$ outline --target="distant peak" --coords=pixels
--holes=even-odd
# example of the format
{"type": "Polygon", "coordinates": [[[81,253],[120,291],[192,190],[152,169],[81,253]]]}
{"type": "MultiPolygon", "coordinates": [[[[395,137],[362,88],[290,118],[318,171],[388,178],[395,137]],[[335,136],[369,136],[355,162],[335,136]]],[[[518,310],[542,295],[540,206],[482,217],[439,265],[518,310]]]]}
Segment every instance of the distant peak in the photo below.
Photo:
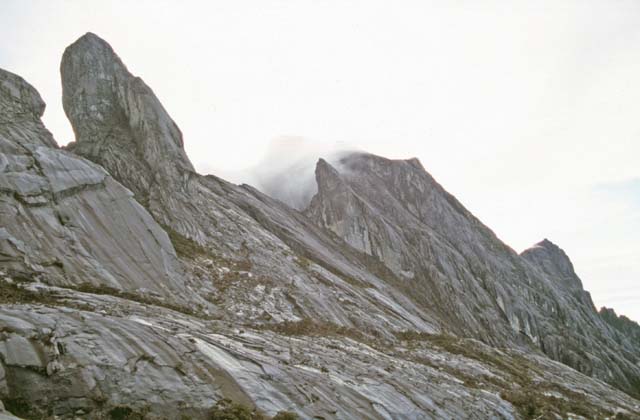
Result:
{"type": "Polygon", "coordinates": [[[343,183],[340,177],[340,173],[329,163],[324,159],[320,158],[316,164],[315,175],[319,193],[320,192],[324,192],[329,190],[333,190],[336,186],[343,183]]]}
{"type": "Polygon", "coordinates": [[[0,120],[9,117],[13,119],[20,115],[29,114],[35,118],[39,118],[43,115],[45,108],[45,104],[36,89],[21,77],[5,70],[0,69],[0,120]]]}
{"type": "Polygon", "coordinates": [[[543,240],[535,244],[533,247],[536,247],[543,248],[550,251],[556,251],[560,250],[561,251],[560,247],[545,237],[543,240]]]}
{"type": "Polygon", "coordinates": [[[92,32],[87,32],[76,40],[72,45],[83,44],[109,45],[104,39],[92,32]]]}
{"type": "Polygon", "coordinates": [[[337,170],[332,166],[323,158],[319,158],[319,159],[316,165],[316,172],[321,171],[319,172],[328,171],[337,172],[337,170]]]}
{"type": "Polygon", "coordinates": [[[418,158],[414,157],[407,159],[391,159],[370,153],[360,151],[347,154],[339,161],[352,169],[361,171],[365,171],[377,168],[389,168],[393,167],[399,170],[418,170],[416,171],[428,173],[418,158]]]}
{"type": "Polygon", "coordinates": [[[567,284],[573,287],[582,289],[582,284],[574,270],[573,264],[565,252],[558,246],[546,238],[522,252],[521,256],[537,266],[541,268],[551,276],[561,278],[567,284]]]}
{"type": "Polygon", "coordinates": [[[94,33],[87,32],[66,48],[63,57],[63,64],[69,59],[68,56],[74,54],[78,55],[78,51],[82,53],[82,56],[77,56],[77,58],[86,62],[89,61],[115,61],[124,66],[119,58],[109,43],[94,33]]]}
{"type": "Polygon", "coordinates": [[[424,167],[418,158],[414,157],[409,159],[406,162],[418,169],[422,169],[422,170],[426,169],[424,167]]]}
{"type": "Polygon", "coordinates": [[[602,306],[599,311],[599,314],[602,316],[610,316],[613,318],[618,318],[618,316],[614,309],[603,306],[602,306]]]}
{"type": "Polygon", "coordinates": [[[530,254],[536,252],[542,252],[546,254],[554,254],[558,257],[564,258],[569,261],[568,257],[565,253],[560,247],[545,237],[544,239],[538,242],[532,246],[521,253],[521,255],[530,254]]]}
{"type": "Polygon", "coordinates": [[[89,31],[79,38],[80,41],[82,39],[95,40],[106,43],[103,39],[94,33],[89,31]]]}

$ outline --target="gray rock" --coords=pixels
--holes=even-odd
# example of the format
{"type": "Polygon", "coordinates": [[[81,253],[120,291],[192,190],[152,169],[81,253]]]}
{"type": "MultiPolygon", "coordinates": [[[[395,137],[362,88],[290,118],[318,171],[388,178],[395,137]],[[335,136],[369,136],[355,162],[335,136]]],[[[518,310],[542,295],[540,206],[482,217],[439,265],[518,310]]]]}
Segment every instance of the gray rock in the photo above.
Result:
{"type": "Polygon", "coordinates": [[[45,106],[35,90],[22,79],[4,70],[0,70],[0,115],[7,120],[0,124],[0,204],[0,258],[4,268],[28,280],[39,280],[58,285],[75,286],[87,283],[147,294],[173,300],[182,299],[188,294],[181,277],[181,269],[168,236],[139,203],[132,198],[131,192],[115,181],[102,167],[59,148],[40,120],[45,106]]]}
{"type": "Polygon", "coordinates": [[[637,403],[625,394],[538,354],[511,350],[499,351],[476,341],[440,336],[398,342],[392,346],[376,343],[365,343],[343,335],[326,336],[284,335],[261,329],[245,328],[242,333],[223,322],[203,320],[169,310],[106,296],[98,296],[51,288],[67,301],[83,302],[83,309],[24,304],[5,306],[0,313],[0,329],[11,329],[15,334],[29,339],[31,350],[64,367],[52,375],[37,371],[24,371],[20,365],[6,364],[10,376],[8,400],[23,398],[32,406],[31,418],[46,410],[64,418],[72,418],[80,408],[91,418],[98,418],[121,406],[154,418],[177,418],[182,415],[205,419],[206,412],[218,399],[225,397],[256,406],[271,416],[280,410],[294,410],[306,418],[368,419],[519,418],[519,400],[529,393],[554,405],[546,410],[563,414],[578,408],[593,417],[619,409],[638,415],[637,403]],[[56,355],[50,342],[37,333],[42,325],[52,328],[63,351],[56,355]]]}
{"type": "Polygon", "coordinates": [[[437,331],[431,317],[379,277],[372,274],[366,265],[372,262],[316,226],[298,212],[248,186],[239,187],[213,176],[202,176],[195,173],[183,150],[179,130],[156,128],[175,126],[150,90],[130,90],[128,86],[142,81],[129,73],[106,42],[88,33],[66,49],[61,66],[65,109],[77,135],[77,140],[70,150],[102,165],[121,183],[136,192],[136,198],[146,206],[157,221],[188,241],[196,242],[202,255],[196,255],[192,246],[183,259],[190,274],[189,284],[216,305],[223,315],[234,321],[251,322],[297,320],[304,318],[322,319],[342,325],[376,331],[389,335],[395,330],[437,331]],[[158,112],[131,115],[139,102],[158,112]],[[102,104],[97,112],[86,112],[87,104],[102,104]],[[140,172],[153,173],[154,182],[146,182],[140,172]]]}
{"type": "Polygon", "coordinates": [[[571,265],[551,246],[533,260],[512,251],[439,186],[416,161],[392,161],[367,155],[352,155],[336,169],[324,161],[317,166],[318,192],[305,215],[247,185],[236,186],[218,178],[196,174],[183,149],[181,133],[145,82],[131,75],[107,43],[89,33],[66,49],[61,67],[64,106],[78,138],[67,150],[60,150],[40,121],[44,106],[34,89],[16,76],[1,72],[0,106],[7,110],[0,128],[0,280],[0,398],[19,415],[98,418],[137,414],[152,418],[206,418],[209,408],[225,397],[273,414],[281,410],[294,410],[304,418],[373,419],[522,418],[532,403],[537,415],[603,418],[619,410],[632,417],[640,414],[637,400],[592,377],[604,379],[629,392],[633,390],[635,350],[626,337],[595,313],[587,293],[577,287],[567,287],[571,265]],[[588,377],[545,356],[541,351],[586,373],[588,377]],[[88,281],[101,287],[77,287],[88,281]]]}
{"type": "Polygon", "coordinates": [[[636,362],[640,357],[640,349],[628,340],[619,340],[596,312],[588,292],[584,291],[569,259],[561,249],[547,240],[518,255],[501,241],[430,176],[416,159],[392,160],[361,153],[355,153],[340,159],[336,164],[339,170],[323,160],[318,161],[316,172],[318,190],[305,213],[318,224],[331,230],[353,246],[381,260],[400,277],[405,278],[413,299],[418,305],[433,308],[447,330],[465,336],[475,337],[489,343],[512,346],[522,344],[536,346],[553,358],[635,395],[640,395],[640,371],[636,362]]]}
{"type": "Polygon", "coordinates": [[[151,186],[158,182],[181,182],[181,171],[193,172],[193,168],[184,151],[181,132],[166,112],[149,87],[139,78],[132,76],[108,44],[93,34],[88,33],[65,50],[61,66],[64,110],[72,123],[77,137],[72,149],[108,168],[116,179],[137,180],[130,187],[140,201],[146,203],[152,191],[151,186]],[[137,160],[129,161],[133,150],[139,154],[137,160]],[[81,68],[87,73],[79,73],[81,68]],[[167,166],[167,159],[172,163],[167,166]],[[126,160],[127,165],[121,165],[126,160]]]}
{"type": "Polygon", "coordinates": [[[582,283],[576,274],[569,258],[564,251],[547,239],[544,240],[523,252],[521,256],[528,260],[534,265],[544,271],[547,276],[558,281],[559,285],[572,289],[581,290],[583,289],[582,283]]]}

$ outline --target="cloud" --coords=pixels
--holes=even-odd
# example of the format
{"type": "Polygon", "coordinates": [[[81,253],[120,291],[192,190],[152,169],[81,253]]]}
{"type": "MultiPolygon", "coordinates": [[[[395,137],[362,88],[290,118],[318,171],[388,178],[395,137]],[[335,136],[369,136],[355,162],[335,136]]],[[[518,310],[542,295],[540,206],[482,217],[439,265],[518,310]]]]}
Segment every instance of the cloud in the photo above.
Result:
{"type": "Polygon", "coordinates": [[[315,178],[315,168],[317,161],[321,157],[330,162],[337,162],[344,154],[355,150],[355,148],[343,142],[332,144],[314,141],[298,136],[281,136],[272,140],[264,159],[254,167],[237,174],[238,178],[256,187],[265,193],[286,203],[295,209],[302,210],[306,208],[317,191],[317,186],[315,178]]]}

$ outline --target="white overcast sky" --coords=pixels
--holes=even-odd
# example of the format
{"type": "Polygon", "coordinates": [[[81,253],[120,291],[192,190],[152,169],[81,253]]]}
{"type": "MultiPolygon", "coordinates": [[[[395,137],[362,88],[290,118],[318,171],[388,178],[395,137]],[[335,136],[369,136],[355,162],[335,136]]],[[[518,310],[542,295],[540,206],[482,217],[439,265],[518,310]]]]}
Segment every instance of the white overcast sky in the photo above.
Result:
{"type": "MultiPolygon", "coordinates": [[[[418,157],[431,174],[518,252],[546,237],[567,251],[597,306],[608,305],[640,322],[640,2],[636,0],[576,0],[304,1],[58,1],[0,0],[0,67],[22,75],[39,90],[48,105],[44,120],[61,145],[73,140],[73,134],[62,110],[59,63],[64,47],[89,30],[108,40],[133,73],[140,76],[151,86],[183,131],[186,149],[197,168],[238,182],[251,180],[244,170],[260,163],[275,138],[299,135],[314,146],[346,144],[392,158],[418,157]]],[[[285,159],[289,152],[276,149],[285,159]]]]}

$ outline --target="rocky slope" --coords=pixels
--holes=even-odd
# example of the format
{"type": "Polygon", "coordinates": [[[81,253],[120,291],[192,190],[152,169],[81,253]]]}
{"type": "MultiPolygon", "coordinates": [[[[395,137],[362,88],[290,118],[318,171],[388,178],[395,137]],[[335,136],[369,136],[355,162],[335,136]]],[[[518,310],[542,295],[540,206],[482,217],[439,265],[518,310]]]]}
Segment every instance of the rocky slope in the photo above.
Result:
{"type": "Polygon", "coordinates": [[[62,63],[63,104],[76,133],[76,142],[62,151],[39,120],[45,107],[36,91],[18,76],[0,71],[0,193],[0,234],[0,398],[11,411],[27,418],[181,418],[206,418],[216,403],[225,397],[272,415],[281,410],[293,410],[304,418],[499,418],[640,416],[639,402],[597,378],[633,394],[637,372],[637,347],[596,313],[564,253],[545,241],[520,257],[503,244],[428,175],[417,161],[390,161],[369,155],[350,155],[336,169],[322,160],[317,167],[318,193],[304,214],[253,189],[195,173],[183,149],[181,133],[148,86],[129,72],[105,40],[87,33],[65,51],[62,63]]]}
{"type": "Polygon", "coordinates": [[[630,339],[616,340],[614,331],[601,319],[568,258],[560,248],[546,240],[518,255],[504,244],[428,174],[417,160],[390,160],[362,153],[341,158],[336,164],[339,170],[323,160],[318,161],[316,172],[318,191],[305,213],[320,225],[331,230],[353,246],[378,258],[409,284],[415,301],[434,308],[456,334],[475,337],[490,343],[513,345],[522,339],[539,348],[551,357],[585,373],[610,383],[634,395],[640,395],[640,350],[630,339]]]}
{"type": "Polygon", "coordinates": [[[640,347],[640,325],[636,322],[623,315],[618,316],[613,308],[602,307],[599,312],[604,321],[611,325],[616,331],[616,340],[622,341],[623,340],[630,340],[636,347],[640,347]]]}
{"type": "Polygon", "coordinates": [[[148,87],[139,96],[132,92],[125,95],[119,94],[133,83],[144,83],[130,74],[106,42],[88,33],[65,51],[61,67],[65,108],[77,135],[77,141],[68,149],[104,166],[117,180],[134,191],[141,190],[136,197],[162,225],[168,228],[175,237],[195,244],[186,264],[190,274],[189,280],[215,307],[216,313],[234,320],[248,322],[295,320],[303,318],[321,319],[343,325],[384,332],[407,329],[434,332],[437,327],[426,312],[369,270],[368,265],[376,263],[332,237],[299,213],[248,186],[239,187],[213,176],[202,176],[194,172],[182,148],[178,130],[161,130],[156,127],[176,127],[148,87]],[[130,162],[145,169],[153,180],[139,186],[139,172],[128,169],[130,162]],[[156,112],[141,119],[135,110],[140,102],[156,112]],[[82,112],[86,104],[102,103],[98,114],[82,112]],[[226,282],[223,288],[217,282],[219,276],[226,282]],[[173,149],[179,143],[180,152],[173,149]],[[231,272],[220,273],[220,268],[231,272]]]}
{"type": "Polygon", "coordinates": [[[38,93],[19,76],[0,70],[0,191],[2,195],[0,214],[3,222],[0,228],[0,260],[4,269],[18,278],[44,278],[51,284],[70,286],[85,284],[100,284],[132,292],[138,292],[169,300],[192,300],[182,280],[182,269],[167,235],[142,206],[132,198],[132,193],[118,183],[101,167],[87,160],[60,149],[40,120],[45,106],[38,93]]]}

